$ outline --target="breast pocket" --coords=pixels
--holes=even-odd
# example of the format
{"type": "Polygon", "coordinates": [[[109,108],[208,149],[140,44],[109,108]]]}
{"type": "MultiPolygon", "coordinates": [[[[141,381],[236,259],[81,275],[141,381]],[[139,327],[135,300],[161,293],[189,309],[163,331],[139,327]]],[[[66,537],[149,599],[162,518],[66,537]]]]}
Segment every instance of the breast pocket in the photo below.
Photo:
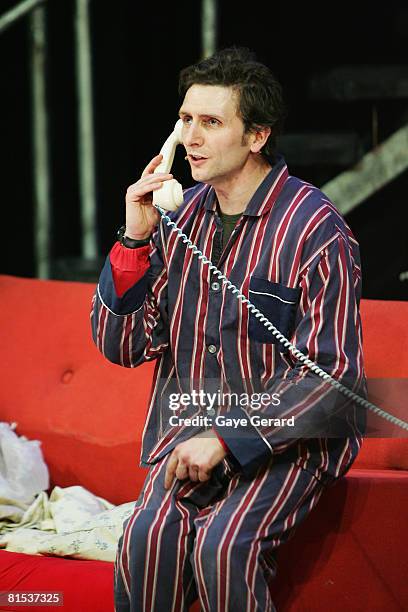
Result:
{"type": "MultiPolygon", "coordinates": [[[[254,306],[259,309],[264,316],[287,338],[290,339],[294,331],[295,319],[301,292],[300,288],[290,288],[282,284],[273,282],[261,278],[253,277],[250,280],[249,291],[249,299],[254,306]]],[[[248,331],[250,339],[264,343],[282,344],[275,337],[259,320],[253,313],[250,313],[249,320],[249,327],[248,331]]]]}

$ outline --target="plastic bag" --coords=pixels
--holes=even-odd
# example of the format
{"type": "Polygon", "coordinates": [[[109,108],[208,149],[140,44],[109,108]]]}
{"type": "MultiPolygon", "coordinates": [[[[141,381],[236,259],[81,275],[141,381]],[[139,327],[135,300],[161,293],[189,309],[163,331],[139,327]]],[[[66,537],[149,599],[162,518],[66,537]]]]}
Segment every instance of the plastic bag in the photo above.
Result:
{"type": "Polygon", "coordinates": [[[29,440],[23,436],[17,436],[13,430],[16,425],[0,422],[0,503],[4,503],[4,500],[15,500],[25,503],[31,503],[37,494],[49,488],[49,472],[42,455],[39,441],[29,440]]]}

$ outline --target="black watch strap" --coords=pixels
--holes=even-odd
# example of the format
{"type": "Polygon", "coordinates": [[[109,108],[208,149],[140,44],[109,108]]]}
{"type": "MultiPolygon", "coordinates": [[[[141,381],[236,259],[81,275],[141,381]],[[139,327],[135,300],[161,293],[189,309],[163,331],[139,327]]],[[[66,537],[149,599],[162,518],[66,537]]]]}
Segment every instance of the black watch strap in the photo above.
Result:
{"type": "Polygon", "coordinates": [[[134,249],[143,246],[147,246],[150,242],[151,236],[145,239],[139,240],[134,239],[130,238],[125,235],[126,226],[122,225],[119,229],[117,233],[117,239],[123,247],[134,249]]]}

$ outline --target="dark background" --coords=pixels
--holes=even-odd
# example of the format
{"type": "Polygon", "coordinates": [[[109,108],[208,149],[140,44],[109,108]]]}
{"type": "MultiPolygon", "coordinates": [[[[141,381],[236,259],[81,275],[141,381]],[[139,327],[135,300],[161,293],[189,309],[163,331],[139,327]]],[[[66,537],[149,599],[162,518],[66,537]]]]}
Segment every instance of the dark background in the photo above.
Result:
{"type": "MultiPolygon", "coordinates": [[[[158,150],[174,124],[178,110],[177,77],[180,69],[198,60],[201,53],[200,0],[160,3],[118,0],[114,3],[92,0],[91,11],[99,247],[101,258],[108,252],[115,238],[116,228],[124,222],[124,196],[127,186],[138,178],[143,167],[158,150]]],[[[301,5],[252,1],[237,9],[236,1],[220,0],[218,4],[218,48],[233,44],[247,46],[256,51],[258,58],[269,66],[283,85],[289,111],[285,133],[354,133],[365,153],[372,149],[372,117],[374,107],[378,115],[379,143],[408,121],[408,99],[377,98],[349,102],[311,96],[311,80],[339,66],[369,66],[396,65],[408,67],[408,9],[400,2],[388,2],[371,9],[363,3],[325,5],[325,9],[311,3],[301,5]]],[[[2,233],[0,261],[2,273],[24,276],[35,276],[35,260],[33,240],[33,199],[28,21],[24,18],[0,35],[0,65],[2,77],[1,165],[2,233]]],[[[47,81],[50,129],[53,278],[81,278],[78,261],[80,249],[79,194],[77,163],[77,129],[73,24],[74,0],[48,0],[48,49],[47,81]]],[[[407,204],[408,176],[404,173],[346,216],[360,244],[363,264],[363,298],[407,299],[408,280],[402,282],[398,275],[408,269],[407,246],[407,204]]],[[[307,138],[303,144],[305,161],[292,163],[290,152],[286,156],[291,173],[320,186],[347,167],[315,161],[309,156],[307,138]]],[[[191,183],[181,151],[176,156],[174,172],[185,188],[191,183]]],[[[14,1],[2,0],[0,14],[14,5],[14,1]]]]}

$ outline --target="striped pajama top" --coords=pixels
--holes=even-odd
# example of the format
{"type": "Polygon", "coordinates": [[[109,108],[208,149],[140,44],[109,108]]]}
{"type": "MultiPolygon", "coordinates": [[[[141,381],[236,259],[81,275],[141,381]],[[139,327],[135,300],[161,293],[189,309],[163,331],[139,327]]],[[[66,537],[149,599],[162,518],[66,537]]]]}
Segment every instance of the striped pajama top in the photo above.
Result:
{"type": "MultiPolygon", "coordinates": [[[[325,484],[345,473],[358,454],[365,416],[348,405],[340,410],[338,394],[297,360],[258,320],[165,223],[161,222],[152,239],[146,272],[120,297],[116,294],[110,260],[106,260],[93,302],[92,324],[94,341],[101,352],[112,362],[132,368],[148,360],[156,360],[152,391],[143,434],[141,464],[153,464],[180,443],[206,428],[202,423],[186,425],[170,419],[174,415],[188,417],[211,414],[205,407],[194,402],[180,404],[176,410],[169,409],[169,398],[197,390],[214,394],[236,392],[239,402],[217,404],[212,424],[244,472],[251,476],[273,456],[276,462],[297,463],[325,484]],[[251,403],[256,394],[278,392],[279,405],[272,401],[255,409],[251,403]],[[271,424],[271,419],[295,417],[296,426],[292,428],[271,424]],[[216,423],[219,414],[236,419],[237,427],[227,427],[216,423]],[[340,425],[334,435],[328,425],[334,415],[340,425]],[[250,416],[266,417],[265,424],[254,424],[250,416]]],[[[254,194],[236,225],[218,263],[218,268],[296,347],[335,379],[364,396],[365,384],[359,304],[361,293],[361,273],[358,243],[340,213],[319,189],[290,175],[284,159],[279,158],[254,194]]],[[[205,184],[198,184],[184,192],[184,202],[178,210],[168,214],[207,257],[211,258],[214,242],[222,238],[222,223],[218,216],[214,188],[205,184]]]]}

